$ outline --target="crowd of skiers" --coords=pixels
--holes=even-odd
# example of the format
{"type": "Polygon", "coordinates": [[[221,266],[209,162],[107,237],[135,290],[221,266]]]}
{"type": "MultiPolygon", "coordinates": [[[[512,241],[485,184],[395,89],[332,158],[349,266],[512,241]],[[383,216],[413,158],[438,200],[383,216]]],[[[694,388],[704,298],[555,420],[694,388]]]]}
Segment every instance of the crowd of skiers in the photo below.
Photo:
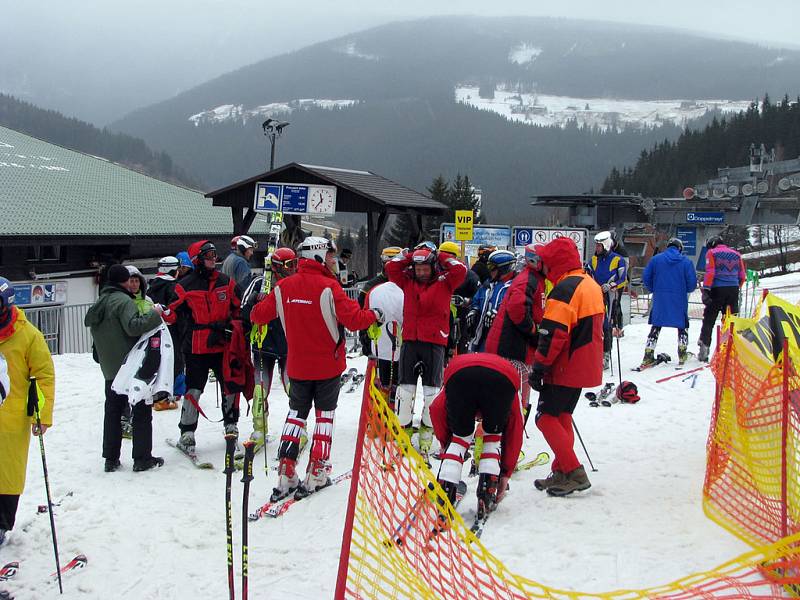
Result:
{"type": "MultiPolygon", "coordinates": [[[[211,372],[222,393],[222,419],[225,435],[237,438],[241,398],[252,400],[253,440],[260,449],[266,444],[268,399],[275,365],[290,402],[280,436],[278,479],[270,499],[301,498],[329,484],[331,447],[341,376],[346,367],[345,329],[359,332],[368,362],[367,377],[385,396],[406,433],[426,460],[432,455],[434,437],[440,442],[438,481],[453,500],[470,451],[478,478],[479,511],[491,511],[503,499],[520,453],[523,431],[530,415],[554,454],[550,476],[535,481],[535,487],[557,497],[590,488],[590,480],[575,453],[572,416],[583,388],[599,386],[609,362],[612,338],[623,336],[620,295],[629,283],[627,255],[611,232],[597,234],[594,254],[586,265],[572,239],[560,237],[545,245],[527,245],[523,254],[481,245],[476,263],[468,270],[455,243],[422,243],[413,248],[386,247],[381,253],[382,273],[361,285],[358,301],[348,298],[341,285],[354,283],[354,275],[345,273],[351,255],[324,237],[307,237],[296,249],[276,248],[267,259],[271,269],[254,278],[249,263],[257,244],[250,236],[237,236],[220,270],[216,247],[208,240],[197,241],[184,252],[160,259],[156,276],[148,283],[135,266],[112,265],[106,272],[106,284],[84,319],[93,336],[93,354],[103,373],[105,402],[102,452],[107,473],[119,469],[126,418],[131,423],[133,471],[144,471],[164,465],[163,458],[152,455],[152,410],[180,408],[178,448],[195,461],[195,432],[203,410],[201,399],[211,372]],[[298,460],[308,438],[306,430],[313,409],[314,425],[305,477],[300,477],[298,460]],[[414,419],[417,384],[421,380],[423,399],[417,427],[414,419]],[[535,407],[530,403],[530,388],[538,393],[535,407]]],[[[13,285],[0,276],[0,405],[0,541],[12,526],[23,487],[30,434],[41,435],[52,423],[54,379],[53,364],[42,335],[14,304],[13,285]],[[27,377],[36,376],[42,426],[32,426],[27,377]]],[[[644,269],[643,284],[652,292],[651,329],[641,366],[652,364],[661,328],[677,328],[680,363],[688,359],[688,298],[698,279],[679,239],[675,238],[644,269]]],[[[738,311],[738,291],[746,276],[740,255],[716,237],[708,240],[702,295],[705,308],[697,358],[707,361],[714,322],[722,311],[738,311]]]]}

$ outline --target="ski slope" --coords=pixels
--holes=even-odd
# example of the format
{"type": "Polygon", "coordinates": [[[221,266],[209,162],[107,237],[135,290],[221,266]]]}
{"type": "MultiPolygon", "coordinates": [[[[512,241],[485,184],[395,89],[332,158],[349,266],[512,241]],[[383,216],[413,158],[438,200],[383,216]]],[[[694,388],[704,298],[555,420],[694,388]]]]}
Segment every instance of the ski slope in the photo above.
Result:
{"type": "MultiPolygon", "coordinates": [[[[598,472],[589,472],[593,488],[566,498],[552,498],[534,489],[531,481],[548,473],[544,466],[514,476],[510,492],[488,524],[481,541],[513,571],[553,587],[590,591],[651,586],[708,569],[748,550],[747,546],[704,517],[701,506],[706,440],[715,384],[708,368],[700,371],[694,389],[680,377],[659,385],[654,380],[679,372],[668,364],[638,374],[630,370],[640,362],[649,325],[637,317],[620,342],[624,377],[639,385],[640,404],[592,408],[582,398],[574,416],[598,472]]],[[[216,471],[199,471],[163,440],[177,435],[178,411],[154,412],[154,453],[167,459],[163,469],[133,474],[129,440],[123,443],[122,471],[104,474],[101,450],[104,381],[90,355],[56,355],[57,383],[55,426],[45,437],[54,499],[73,491],[55,510],[62,564],[80,552],[89,556],[88,568],[65,578],[65,598],[172,599],[189,597],[197,600],[227,597],[222,425],[201,420],[197,436],[199,458],[214,462],[216,471]]],[[[303,501],[277,520],[266,519],[250,524],[250,597],[255,598],[332,598],[349,485],[343,483],[303,501]]],[[[38,444],[31,444],[27,487],[19,506],[17,526],[0,550],[0,565],[18,559],[21,569],[13,583],[3,584],[20,600],[58,598],[58,586],[47,582],[54,569],[47,514],[36,514],[45,497],[38,444]]],[[[351,467],[361,392],[341,394],[333,447],[334,475],[351,467]]],[[[256,456],[256,477],[251,486],[250,511],[263,503],[276,478],[274,470],[264,479],[264,454],[256,456]]],[[[235,476],[233,498],[237,598],[240,591],[241,482],[235,476]]],[[[288,399],[278,387],[272,389],[270,432],[277,433],[285,415],[288,399]]],[[[523,447],[529,456],[547,447],[531,419],[523,447]]],[[[676,330],[664,329],[658,349],[677,358],[676,330]]],[[[210,418],[219,418],[211,385],[201,400],[210,418]]],[[[469,491],[460,508],[464,514],[474,507],[476,479],[468,479],[469,491]]],[[[689,337],[694,350],[700,323],[692,320],[689,337]]],[[[241,418],[242,435],[250,434],[250,418],[241,418]]],[[[277,444],[273,441],[266,451],[271,466],[277,444]]],[[[364,357],[349,362],[363,371],[364,357]]],[[[576,439],[576,452],[589,468],[576,439]]],[[[693,359],[686,369],[700,365],[693,359]]]]}

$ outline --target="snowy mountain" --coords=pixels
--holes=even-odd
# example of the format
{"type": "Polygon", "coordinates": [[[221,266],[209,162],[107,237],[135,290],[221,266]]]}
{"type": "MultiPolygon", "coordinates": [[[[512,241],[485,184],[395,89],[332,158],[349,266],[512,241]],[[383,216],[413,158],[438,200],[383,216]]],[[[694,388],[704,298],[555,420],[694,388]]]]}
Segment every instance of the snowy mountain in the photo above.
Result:
{"type": "Polygon", "coordinates": [[[774,97],[800,92],[795,75],[800,65],[800,52],[771,49],[656,28],[547,18],[442,17],[391,24],[338,38],[250,65],[196,87],[169,100],[131,113],[112,127],[144,138],[151,146],[168,151],[180,165],[202,175],[209,188],[252,175],[263,167],[264,145],[259,119],[276,115],[293,123],[278,145],[278,159],[372,170],[423,191],[439,173],[451,179],[457,172],[466,173],[485,191],[489,217],[504,221],[521,216],[531,195],[538,193],[582,192],[599,185],[612,167],[632,163],[644,147],[678,135],[681,127],[716,111],[739,110],[768,91],[774,97]],[[607,131],[600,139],[589,134],[569,137],[542,128],[574,123],[607,131]],[[579,163],[583,167],[576,173],[570,165],[579,163]]]}

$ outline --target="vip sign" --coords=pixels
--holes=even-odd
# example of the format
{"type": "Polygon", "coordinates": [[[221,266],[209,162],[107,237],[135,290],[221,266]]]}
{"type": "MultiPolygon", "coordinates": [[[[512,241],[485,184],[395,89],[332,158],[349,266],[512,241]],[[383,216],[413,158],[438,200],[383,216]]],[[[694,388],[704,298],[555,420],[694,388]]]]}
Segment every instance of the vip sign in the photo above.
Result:
{"type": "Polygon", "coordinates": [[[456,241],[471,241],[473,238],[473,222],[474,218],[473,211],[469,210],[455,210],[455,237],[456,241]]]}

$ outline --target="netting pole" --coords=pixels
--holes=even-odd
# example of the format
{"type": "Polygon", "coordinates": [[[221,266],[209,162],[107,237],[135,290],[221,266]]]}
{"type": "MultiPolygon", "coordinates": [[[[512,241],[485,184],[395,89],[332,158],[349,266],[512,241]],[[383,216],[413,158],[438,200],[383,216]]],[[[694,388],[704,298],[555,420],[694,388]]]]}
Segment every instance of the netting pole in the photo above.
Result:
{"type": "Polygon", "coordinates": [[[787,509],[787,453],[788,431],[789,399],[789,385],[788,387],[790,364],[788,339],[784,335],[783,346],[782,401],[781,436],[781,533],[782,537],[788,536],[787,509]]]}
{"type": "Polygon", "coordinates": [[[357,443],[354,458],[348,503],[340,553],[339,565],[334,600],[344,600],[345,594],[352,535],[357,496],[360,478],[360,470],[362,459],[367,420],[369,413],[369,404],[371,397],[368,393],[362,397],[362,407],[357,436],[357,443]]]}

